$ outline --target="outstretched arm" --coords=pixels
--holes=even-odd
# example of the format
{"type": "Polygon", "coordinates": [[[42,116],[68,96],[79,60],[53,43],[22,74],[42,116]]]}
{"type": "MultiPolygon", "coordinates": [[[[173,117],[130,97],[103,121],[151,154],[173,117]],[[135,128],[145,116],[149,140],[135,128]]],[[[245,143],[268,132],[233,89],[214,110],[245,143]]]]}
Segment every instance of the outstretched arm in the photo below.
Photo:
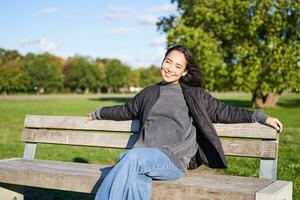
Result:
{"type": "Polygon", "coordinates": [[[207,105],[207,110],[210,118],[213,122],[222,123],[233,123],[254,122],[258,122],[262,124],[268,125],[280,132],[282,131],[283,127],[282,123],[276,118],[274,118],[270,116],[265,115],[261,110],[258,110],[252,111],[237,107],[228,105],[211,96],[208,92],[205,91],[204,98],[206,99],[207,105]]]}
{"type": "Polygon", "coordinates": [[[98,107],[95,112],[90,113],[88,116],[88,120],[93,120],[97,119],[99,120],[103,119],[110,120],[131,120],[138,117],[142,100],[142,96],[141,93],[143,92],[140,92],[128,102],[124,105],[111,106],[105,107],[98,107]]]}

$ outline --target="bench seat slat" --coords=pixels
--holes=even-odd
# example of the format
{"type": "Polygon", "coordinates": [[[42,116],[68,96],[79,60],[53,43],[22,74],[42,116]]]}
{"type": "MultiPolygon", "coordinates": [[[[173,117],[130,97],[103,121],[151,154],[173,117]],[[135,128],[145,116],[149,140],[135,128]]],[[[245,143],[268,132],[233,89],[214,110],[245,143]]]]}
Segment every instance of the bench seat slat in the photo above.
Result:
{"type": "MultiPolygon", "coordinates": [[[[102,179],[99,181],[101,174],[100,168],[103,169],[108,166],[98,166],[94,164],[76,163],[57,161],[34,160],[14,159],[9,159],[0,162],[0,167],[1,171],[0,178],[0,182],[21,185],[37,187],[44,187],[48,188],[89,193],[95,193],[102,179]]],[[[261,179],[246,177],[241,177],[218,175],[212,175],[200,173],[192,174],[187,173],[183,178],[172,181],[153,181],[154,188],[153,193],[154,199],[183,199],[182,197],[190,199],[200,199],[205,197],[207,199],[254,199],[257,192],[271,184],[272,180],[261,179]]],[[[108,172],[107,167],[104,173],[108,172]]]]}
{"type": "MultiPolygon", "coordinates": [[[[137,120],[129,121],[119,121],[103,120],[87,121],[87,117],[83,117],[55,116],[43,116],[27,115],[25,119],[25,127],[30,128],[68,129],[75,130],[92,130],[109,131],[132,132],[138,132],[139,128],[139,123],[137,120]]],[[[272,139],[277,140],[277,135],[276,130],[267,126],[262,125],[258,123],[241,123],[237,124],[213,124],[219,136],[228,137],[256,138],[267,139],[272,139]]]]}
{"type": "MultiPolygon", "coordinates": [[[[24,129],[22,136],[22,141],[27,142],[45,143],[56,144],[78,145],[83,146],[105,147],[116,148],[131,148],[135,142],[137,138],[137,134],[129,135],[131,134],[115,134],[107,132],[102,134],[100,131],[86,131],[64,130],[57,130],[35,129],[24,129]]],[[[267,158],[274,159],[276,156],[277,145],[277,141],[247,140],[236,140],[238,139],[231,140],[228,138],[221,138],[223,148],[226,155],[239,156],[245,156],[252,157],[267,158]]]]}

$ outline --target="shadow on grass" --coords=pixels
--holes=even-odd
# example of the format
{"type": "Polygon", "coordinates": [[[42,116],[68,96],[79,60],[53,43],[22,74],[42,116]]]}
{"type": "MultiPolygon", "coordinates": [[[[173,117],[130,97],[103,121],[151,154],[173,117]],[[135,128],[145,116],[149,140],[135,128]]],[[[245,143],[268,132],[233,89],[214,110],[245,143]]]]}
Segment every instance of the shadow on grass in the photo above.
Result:
{"type": "MultiPolygon", "coordinates": [[[[247,100],[231,99],[219,99],[226,104],[234,106],[249,108],[252,108],[252,104],[251,100],[247,100]]],[[[279,101],[277,105],[281,107],[288,108],[300,107],[300,98],[294,98],[290,99],[283,99],[279,101]]],[[[91,98],[88,100],[97,101],[113,101],[121,105],[126,103],[132,98],[124,97],[103,97],[101,98],[91,98]]]]}
{"type": "Polygon", "coordinates": [[[88,163],[90,162],[86,159],[80,157],[77,157],[73,158],[73,161],[79,163],[88,163]]]}
{"type": "Polygon", "coordinates": [[[26,187],[25,189],[24,196],[24,200],[63,200],[67,199],[74,200],[92,200],[96,197],[95,196],[94,194],[81,193],[65,191],[57,190],[46,189],[40,188],[30,187],[26,187]]]}
{"type": "Polygon", "coordinates": [[[89,100],[94,101],[103,101],[101,102],[109,101],[113,101],[120,104],[123,104],[127,102],[131,99],[133,98],[123,97],[102,97],[100,98],[89,98],[89,100]]]}
{"type": "Polygon", "coordinates": [[[287,99],[280,101],[279,100],[278,106],[282,107],[291,108],[300,107],[300,96],[299,94],[299,98],[287,99]]]}

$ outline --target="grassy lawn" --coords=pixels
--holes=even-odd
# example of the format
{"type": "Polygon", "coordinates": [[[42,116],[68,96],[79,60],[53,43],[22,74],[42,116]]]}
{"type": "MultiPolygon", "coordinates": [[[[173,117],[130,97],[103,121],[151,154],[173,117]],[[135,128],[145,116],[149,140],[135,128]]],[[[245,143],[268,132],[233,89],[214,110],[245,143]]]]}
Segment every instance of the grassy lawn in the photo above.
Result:
{"type": "MultiPolygon", "coordinates": [[[[14,157],[22,157],[24,146],[19,140],[23,128],[24,116],[27,114],[50,115],[66,115],[83,116],[92,111],[98,106],[122,104],[128,100],[128,96],[106,96],[102,99],[95,95],[83,96],[58,95],[59,96],[52,95],[35,98],[35,96],[26,95],[24,96],[8,97],[0,98],[0,111],[1,115],[0,122],[0,159],[14,157]]],[[[269,115],[278,117],[284,124],[284,129],[280,138],[278,169],[278,179],[283,180],[291,180],[294,184],[294,199],[300,199],[300,113],[300,94],[285,94],[280,98],[279,107],[272,109],[265,109],[265,113],[269,115]]],[[[89,148],[48,145],[41,145],[37,147],[37,153],[36,157],[39,159],[48,159],[101,164],[113,164],[121,150],[117,150],[96,148],[89,148]]],[[[249,176],[257,177],[259,173],[259,159],[254,159],[237,158],[229,157],[229,168],[225,170],[215,170],[219,173],[222,173],[234,175],[249,176]]],[[[92,199],[92,197],[86,195],[67,192],[47,191],[47,196],[42,198],[40,194],[45,192],[45,190],[39,189],[29,189],[28,191],[36,195],[30,196],[26,199],[63,199],[67,195],[69,199],[92,199]]],[[[223,100],[229,104],[250,108],[250,101],[251,97],[249,94],[233,93],[219,93],[213,95],[223,100]]]]}

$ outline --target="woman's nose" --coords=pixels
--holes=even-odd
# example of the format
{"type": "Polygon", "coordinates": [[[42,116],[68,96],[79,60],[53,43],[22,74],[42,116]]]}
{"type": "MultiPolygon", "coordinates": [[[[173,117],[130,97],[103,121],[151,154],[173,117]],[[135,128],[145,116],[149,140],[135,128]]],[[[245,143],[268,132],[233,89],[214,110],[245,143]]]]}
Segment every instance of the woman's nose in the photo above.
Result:
{"type": "Polygon", "coordinates": [[[165,68],[169,71],[170,71],[170,72],[174,70],[174,66],[173,65],[169,65],[165,68]]]}

